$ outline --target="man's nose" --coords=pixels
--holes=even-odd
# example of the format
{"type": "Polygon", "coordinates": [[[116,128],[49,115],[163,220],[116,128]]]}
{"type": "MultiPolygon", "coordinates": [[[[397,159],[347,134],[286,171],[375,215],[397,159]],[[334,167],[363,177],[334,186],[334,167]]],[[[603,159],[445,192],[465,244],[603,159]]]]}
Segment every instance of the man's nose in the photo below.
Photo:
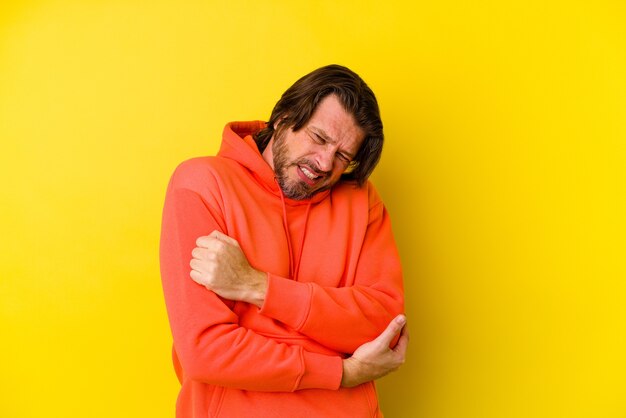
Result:
{"type": "Polygon", "coordinates": [[[324,172],[328,172],[332,171],[334,160],[334,150],[327,148],[319,151],[317,155],[317,162],[319,170],[324,172]]]}

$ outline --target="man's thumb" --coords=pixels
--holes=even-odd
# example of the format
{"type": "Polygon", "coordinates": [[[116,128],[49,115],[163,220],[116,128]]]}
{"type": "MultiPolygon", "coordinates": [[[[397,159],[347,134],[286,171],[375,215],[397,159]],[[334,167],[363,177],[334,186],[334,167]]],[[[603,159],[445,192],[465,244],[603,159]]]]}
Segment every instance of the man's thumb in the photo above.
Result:
{"type": "Polygon", "coordinates": [[[394,338],[402,329],[406,323],[406,315],[400,314],[393,319],[386,328],[377,338],[381,344],[388,346],[394,338]]]}

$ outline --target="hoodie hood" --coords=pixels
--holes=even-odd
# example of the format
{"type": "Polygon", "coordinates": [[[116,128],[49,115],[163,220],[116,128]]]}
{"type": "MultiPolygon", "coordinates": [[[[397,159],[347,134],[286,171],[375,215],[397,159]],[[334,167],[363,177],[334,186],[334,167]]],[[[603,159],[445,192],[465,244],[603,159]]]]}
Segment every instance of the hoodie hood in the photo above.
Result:
{"type": "Polygon", "coordinates": [[[265,127],[267,123],[260,121],[253,121],[251,122],[232,122],[226,125],[223,132],[222,142],[218,154],[218,156],[236,161],[250,171],[256,180],[262,187],[278,197],[284,200],[285,204],[292,206],[316,203],[329,196],[330,190],[324,190],[313,195],[310,199],[298,200],[290,199],[284,196],[276,179],[274,171],[264,159],[257,146],[252,135],[265,127]]]}

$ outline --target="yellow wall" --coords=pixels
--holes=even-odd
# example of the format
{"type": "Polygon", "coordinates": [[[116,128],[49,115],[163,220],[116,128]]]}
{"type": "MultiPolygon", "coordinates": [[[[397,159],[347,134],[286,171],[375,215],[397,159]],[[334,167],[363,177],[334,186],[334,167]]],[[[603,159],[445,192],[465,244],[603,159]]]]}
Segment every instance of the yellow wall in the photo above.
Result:
{"type": "Polygon", "coordinates": [[[521,0],[507,1],[232,1],[4,1],[0,7],[0,359],[0,417],[171,417],[177,389],[169,358],[170,339],[160,287],[157,251],[161,206],[168,177],[178,161],[216,152],[224,122],[267,117],[277,98],[296,78],[319,66],[335,62],[350,66],[364,77],[379,96],[388,140],[380,167],[374,177],[392,215],[404,265],[412,341],[405,369],[379,382],[380,395],[387,417],[461,418],[558,417],[626,417],[626,29],[626,7],[622,1],[521,0]]]}

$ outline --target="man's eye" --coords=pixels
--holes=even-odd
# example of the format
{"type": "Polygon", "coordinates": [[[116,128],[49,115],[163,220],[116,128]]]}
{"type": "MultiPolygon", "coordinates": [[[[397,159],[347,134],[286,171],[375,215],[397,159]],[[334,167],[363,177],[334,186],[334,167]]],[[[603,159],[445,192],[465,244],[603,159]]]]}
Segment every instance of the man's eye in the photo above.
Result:
{"type": "Polygon", "coordinates": [[[323,138],[319,136],[314,134],[313,137],[314,141],[320,144],[324,144],[326,142],[323,138]]]}
{"type": "Polygon", "coordinates": [[[351,162],[350,158],[342,154],[337,154],[338,157],[342,163],[349,164],[351,162]]]}

